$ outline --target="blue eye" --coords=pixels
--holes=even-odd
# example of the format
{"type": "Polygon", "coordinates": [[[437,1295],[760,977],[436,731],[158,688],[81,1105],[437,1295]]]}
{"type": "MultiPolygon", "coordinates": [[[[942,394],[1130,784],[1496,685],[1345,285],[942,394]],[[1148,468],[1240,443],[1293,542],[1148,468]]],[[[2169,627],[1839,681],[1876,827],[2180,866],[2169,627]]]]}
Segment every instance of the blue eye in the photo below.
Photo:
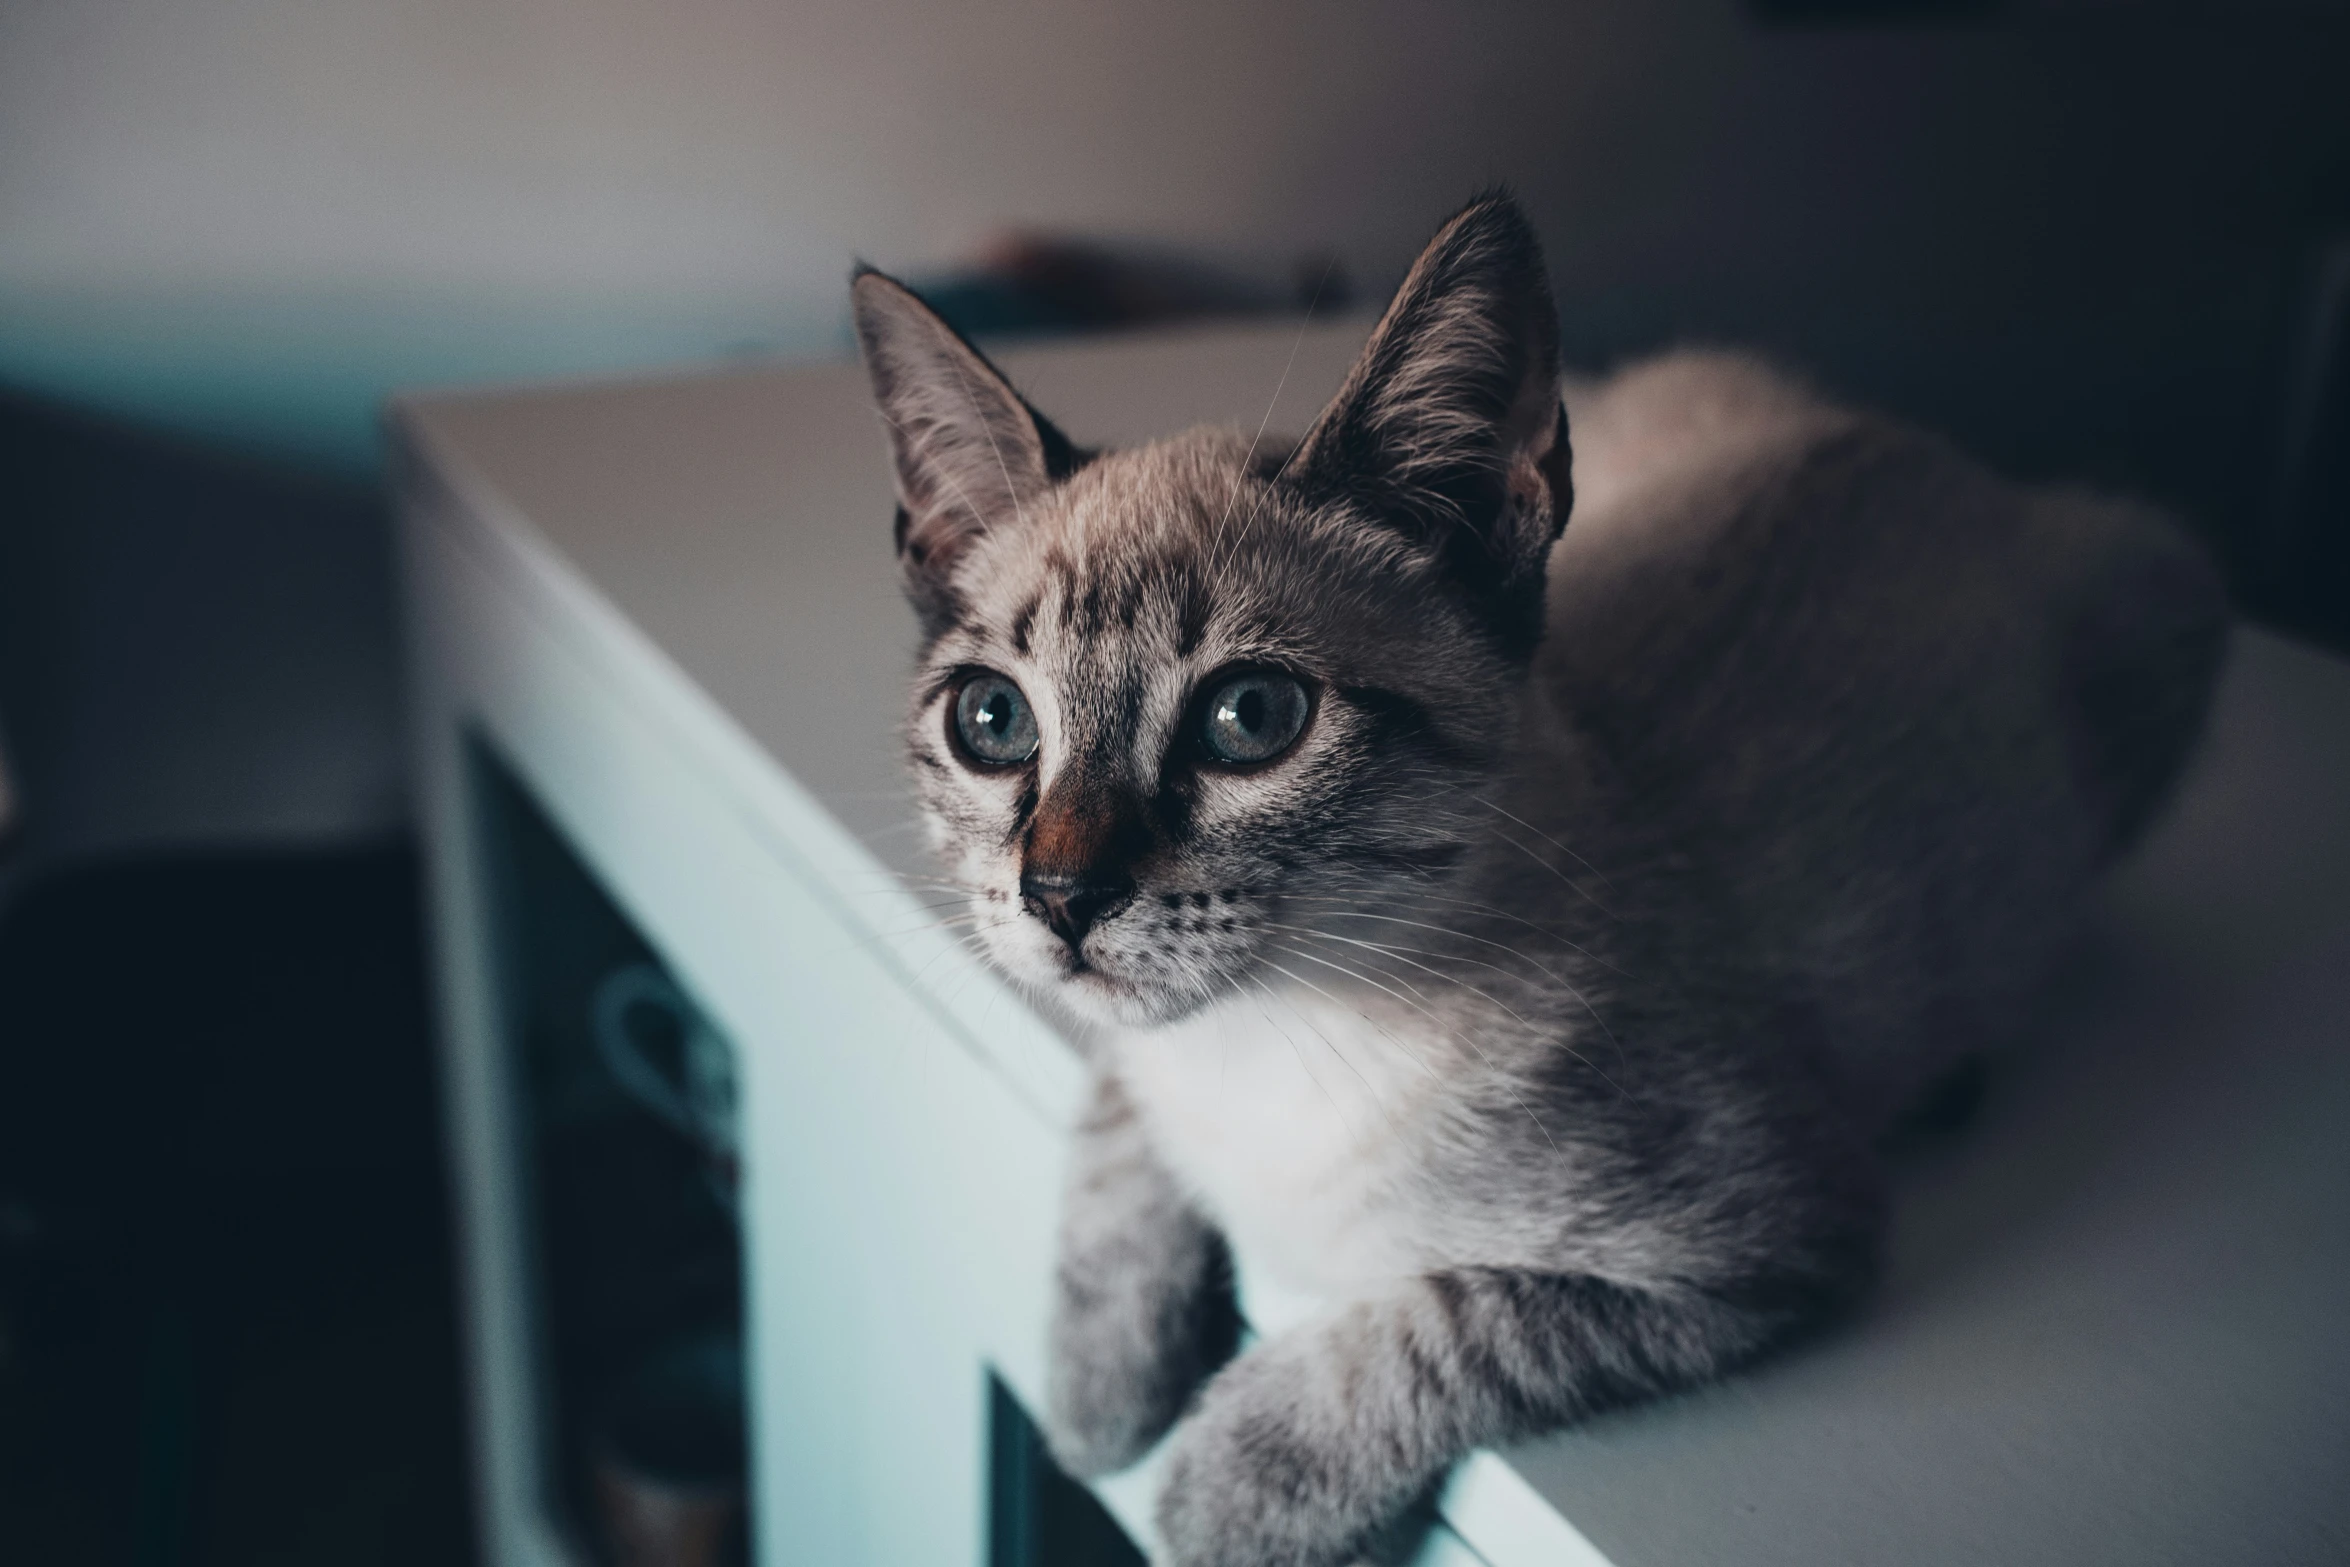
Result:
{"type": "Polygon", "coordinates": [[[1201,727],[1201,741],[1211,756],[1226,763],[1244,765],[1270,760],[1291,747],[1303,729],[1309,706],[1306,691],[1296,679],[1274,672],[1252,672],[1228,678],[1211,689],[1201,727]]]}
{"type": "Polygon", "coordinates": [[[1028,761],[1038,748],[1038,730],[1033,712],[1018,686],[1008,679],[992,672],[975,675],[963,684],[954,703],[954,726],[966,754],[990,766],[1010,766],[1028,761]]]}

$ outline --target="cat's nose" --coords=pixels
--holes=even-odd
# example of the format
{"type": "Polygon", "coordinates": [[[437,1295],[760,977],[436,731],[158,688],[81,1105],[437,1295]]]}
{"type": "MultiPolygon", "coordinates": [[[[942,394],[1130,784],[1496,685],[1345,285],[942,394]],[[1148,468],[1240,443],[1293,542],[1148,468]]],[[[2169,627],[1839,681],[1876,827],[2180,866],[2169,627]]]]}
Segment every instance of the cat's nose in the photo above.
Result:
{"type": "Polygon", "coordinates": [[[1148,834],[1130,793],[1082,766],[1072,766],[1046,793],[1031,821],[1024,849],[1020,885],[1024,907],[1076,951],[1090,928],[1130,900],[1136,887],[1129,869],[1148,848],[1148,834]]]}
{"type": "Polygon", "coordinates": [[[1024,909],[1041,920],[1074,950],[1098,918],[1129,900],[1135,888],[1132,879],[1123,875],[1091,872],[1078,876],[1023,873],[1020,884],[1024,909]]]}

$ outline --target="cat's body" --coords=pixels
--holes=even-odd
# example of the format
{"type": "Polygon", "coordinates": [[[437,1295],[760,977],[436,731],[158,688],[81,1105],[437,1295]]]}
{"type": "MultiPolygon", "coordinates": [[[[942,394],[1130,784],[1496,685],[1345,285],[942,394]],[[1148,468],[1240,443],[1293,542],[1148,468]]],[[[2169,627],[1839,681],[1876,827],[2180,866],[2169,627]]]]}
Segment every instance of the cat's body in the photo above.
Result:
{"type": "MultiPolygon", "coordinates": [[[[2134,828],[2144,802],[2115,797],[2067,746],[2080,669],[2061,652],[2100,607],[2125,602],[2150,612],[2119,660],[2162,680],[2165,639],[2202,637],[2211,608],[2206,568],[2189,545],[2136,511],[2081,495],[2023,495],[1916,432],[1835,409],[1749,360],[1689,353],[1641,365],[1569,396],[1580,490],[1573,524],[1553,550],[1547,635],[1535,660],[1511,763],[1485,796],[1491,839],[1464,873],[1424,902],[1385,903],[1288,943],[1272,987],[1243,990],[1168,1028],[1110,1032],[1105,1067],[1118,1075],[1164,1157],[1254,1265],[1317,1295],[1354,1294],[1435,1266],[1560,1264],[1555,1237],[1522,1234],[1523,1193],[1492,1228],[1469,1225],[1445,1146],[1462,1140],[1460,1085],[1483,1076],[1507,1086],[1498,1114],[1570,1146],[1591,1132],[1588,1114],[1551,1126],[1538,1109],[1554,1057],[1570,1051],[1625,1094],[1655,1092],[1618,1035],[1653,1033],[1660,1012],[1693,1032],[1765,1028],[1789,1054],[1818,1047],[1856,1141],[1869,1141],[1961,1054],[1996,1044],[2075,920],[2092,875],[2134,828]]],[[[1577,1266],[1635,1275],[1590,1255],[1577,1266]]]]}
{"type": "Polygon", "coordinates": [[[911,737],[936,833],[996,960],[1102,1026],[1066,1211],[1051,1434],[1065,1462],[1092,1471],[1129,1461],[1180,1416],[1161,1528],[1178,1563],[1336,1563],[1465,1450],[1719,1373],[1822,1318],[1866,1283],[1882,1217],[1874,1147],[1888,1120],[1957,1055],[1996,1040],[2073,925],[2094,873],[2135,834],[2191,744],[2224,636],[2225,612],[2202,557],[2162,520],[2113,502],[2009,487],[1927,436],[1830,406],[1743,359],[1680,355],[1572,393],[1574,524],[1546,297],[1522,219],[1492,201],[1466,212],[1433,244],[1330,411],[1293,453],[1209,431],[1087,463],[879,282],[859,285],[867,354],[897,434],[909,582],[933,632],[911,737]],[[1227,1251],[1329,1307],[1232,1362],[1227,1251]]]}

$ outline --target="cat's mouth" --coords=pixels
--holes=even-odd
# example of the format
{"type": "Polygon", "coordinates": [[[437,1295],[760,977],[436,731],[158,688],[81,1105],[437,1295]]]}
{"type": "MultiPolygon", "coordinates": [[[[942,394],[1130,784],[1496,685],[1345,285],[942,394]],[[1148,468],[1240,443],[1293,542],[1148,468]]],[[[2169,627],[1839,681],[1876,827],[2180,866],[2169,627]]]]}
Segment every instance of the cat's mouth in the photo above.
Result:
{"type": "Polygon", "coordinates": [[[1224,984],[1155,972],[1147,957],[1141,960],[1139,973],[1113,956],[1107,968],[1098,957],[1074,958],[1065,963],[1054,987],[1066,1004],[1100,1022],[1132,1029],[1157,1029],[1176,1023],[1212,1002],[1227,988],[1224,984]]]}
{"type": "Polygon", "coordinates": [[[1147,1029],[1177,1021],[1209,1003],[1235,983],[1245,941],[1238,892],[1217,895],[1231,908],[1218,908],[1197,892],[1157,893],[1113,911],[1072,943],[1040,916],[1021,915],[994,924],[985,942],[989,957],[1003,972],[1091,1021],[1147,1029]]]}
{"type": "Polygon", "coordinates": [[[1081,949],[1064,949],[1059,959],[1060,967],[1059,978],[1063,984],[1087,994],[1126,996],[1135,994],[1138,988],[1131,980],[1104,966],[1099,954],[1089,955],[1081,949]]]}
{"type": "Polygon", "coordinates": [[[1162,1024],[1191,1009],[1192,1005],[1148,972],[1138,972],[1119,955],[1063,948],[1046,962],[1050,969],[1042,984],[1065,1004],[1096,1021],[1129,1027],[1146,1027],[1162,1024]]]}
{"type": "Polygon", "coordinates": [[[1065,1003],[1100,1021],[1128,1025],[1154,1021],[1162,1009],[1148,987],[1102,967],[1099,962],[1073,952],[1063,958],[1052,985],[1065,1003]]]}

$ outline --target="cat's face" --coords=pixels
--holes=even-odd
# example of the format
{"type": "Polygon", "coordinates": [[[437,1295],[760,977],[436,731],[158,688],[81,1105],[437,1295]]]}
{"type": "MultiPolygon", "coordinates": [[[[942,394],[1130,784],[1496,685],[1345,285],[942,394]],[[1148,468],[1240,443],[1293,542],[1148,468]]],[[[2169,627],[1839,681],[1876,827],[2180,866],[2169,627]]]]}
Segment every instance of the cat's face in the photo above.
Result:
{"type": "Polygon", "coordinates": [[[1441,882],[1470,850],[1475,796],[1507,751],[1519,682],[1539,624],[1542,566],[1565,510],[1565,447],[1538,262],[1514,210],[1472,207],[1431,246],[1337,400],[1294,454],[1266,454],[1229,432],[1205,431],[1085,461],[909,294],[871,273],[858,281],[859,326],[899,462],[901,560],[928,633],[907,730],[919,796],[966,933],[1001,969],[1085,1015],[1130,1025],[1165,1023],[1270,975],[1310,988],[1338,978],[1327,950],[1296,935],[1339,907],[1377,911],[1441,882]]]}
{"type": "Polygon", "coordinates": [[[1244,441],[1204,432],[1097,460],[1038,500],[1023,524],[975,541],[959,574],[961,609],[924,655],[907,735],[921,801],[948,876],[968,896],[969,934],[1003,970],[1089,1014],[1133,1025],[1169,1021],[1253,978],[1287,970],[1298,984],[1328,983],[1334,971],[1289,929],[1340,906],[1378,909],[1442,876],[1466,853],[1470,796],[1506,747],[1514,667],[1409,553],[1341,514],[1325,515],[1243,465],[1244,441]]]}

